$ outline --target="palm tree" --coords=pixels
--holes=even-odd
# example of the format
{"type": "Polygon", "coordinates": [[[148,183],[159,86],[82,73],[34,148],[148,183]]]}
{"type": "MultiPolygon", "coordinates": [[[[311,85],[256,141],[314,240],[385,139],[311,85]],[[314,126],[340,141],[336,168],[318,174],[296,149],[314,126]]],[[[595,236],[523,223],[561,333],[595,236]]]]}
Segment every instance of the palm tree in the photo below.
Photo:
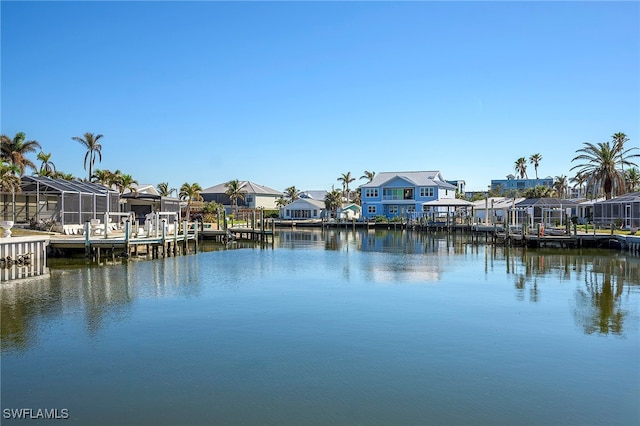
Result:
{"type": "Polygon", "coordinates": [[[238,179],[228,181],[225,185],[227,189],[225,193],[229,198],[232,204],[235,208],[235,213],[237,217],[238,203],[238,199],[244,200],[244,192],[240,183],[238,179]]]}
{"type": "Polygon", "coordinates": [[[26,169],[29,168],[35,171],[36,167],[33,162],[26,158],[26,154],[33,152],[41,148],[40,144],[34,140],[25,141],[26,137],[25,132],[18,132],[13,139],[12,139],[5,135],[0,135],[1,158],[10,164],[18,167],[20,176],[24,175],[26,169]]]}
{"type": "Polygon", "coordinates": [[[37,159],[41,161],[40,171],[38,173],[39,176],[54,176],[56,172],[56,167],[54,163],[50,161],[52,154],[50,153],[46,154],[42,151],[37,155],[37,159]]]}
{"type": "Polygon", "coordinates": [[[8,162],[3,159],[0,165],[0,190],[3,192],[18,192],[20,189],[21,178],[19,177],[20,171],[19,167],[8,162]]]}
{"type": "Polygon", "coordinates": [[[190,184],[186,182],[180,187],[179,198],[184,201],[185,200],[187,201],[186,216],[186,220],[189,222],[191,205],[193,201],[202,201],[203,199],[200,193],[202,190],[201,186],[197,183],[190,184]]]}
{"type": "Polygon", "coordinates": [[[530,163],[534,165],[536,180],[538,179],[538,170],[539,164],[542,159],[542,155],[538,153],[531,155],[529,158],[530,163]]]}
{"type": "Polygon", "coordinates": [[[101,153],[102,146],[98,141],[104,136],[101,134],[95,135],[89,132],[84,133],[84,137],[72,137],[72,139],[79,142],[85,147],[87,151],[85,155],[84,162],[84,167],[86,171],[88,166],[88,175],[90,180],[93,174],[92,172],[96,157],[97,156],[100,162],[102,160],[101,153]]]}
{"type": "Polygon", "coordinates": [[[300,191],[295,188],[297,187],[293,186],[291,186],[285,189],[285,197],[290,201],[288,202],[292,202],[300,198],[300,191]]]}
{"type": "Polygon", "coordinates": [[[359,187],[358,190],[353,191],[353,196],[351,201],[355,204],[360,205],[362,204],[361,193],[361,191],[359,187]]]}
{"type": "Polygon", "coordinates": [[[346,172],[348,173],[343,173],[337,180],[342,182],[344,196],[348,199],[349,197],[349,184],[354,181],[355,181],[355,178],[351,177],[351,172],[346,172]]]}
{"type": "Polygon", "coordinates": [[[371,182],[374,178],[375,176],[375,172],[365,170],[363,175],[359,178],[362,179],[366,179],[368,180],[367,183],[371,182]]]}
{"type": "Polygon", "coordinates": [[[95,173],[91,176],[91,182],[94,182],[98,184],[106,186],[110,186],[113,181],[112,175],[114,174],[107,170],[96,169],[95,173]]]}
{"type": "Polygon", "coordinates": [[[74,181],[75,179],[75,177],[70,173],[65,173],[60,171],[56,171],[53,177],[59,179],[61,179],[70,181],[74,181]]]}
{"type": "Polygon", "coordinates": [[[629,192],[637,192],[640,188],[640,171],[637,167],[633,167],[626,171],[625,175],[626,177],[627,188],[629,192]]]}
{"type": "Polygon", "coordinates": [[[579,193],[582,197],[582,195],[586,195],[583,191],[583,187],[587,180],[587,176],[580,172],[578,172],[574,177],[569,179],[570,182],[573,183],[573,189],[579,188],[579,193]]]}
{"type": "Polygon", "coordinates": [[[168,197],[177,189],[173,188],[169,189],[169,186],[167,182],[162,182],[157,185],[157,189],[159,193],[159,195],[164,197],[168,197]]]}
{"type": "Polygon", "coordinates": [[[115,184],[121,196],[126,190],[128,190],[133,193],[137,194],[137,190],[136,186],[138,183],[138,181],[134,179],[130,174],[120,174],[115,184]]]}
{"type": "Polygon", "coordinates": [[[275,204],[279,209],[287,205],[288,203],[287,199],[286,199],[282,196],[275,200],[275,204]]]}
{"type": "Polygon", "coordinates": [[[521,179],[527,177],[526,168],[527,168],[526,163],[526,158],[524,157],[520,157],[515,163],[515,169],[518,174],[519,174],[521,179]]]}
{"type": "Polygon", "coordinates": [[[557,194],[559,198],[563,199],[566,197],[568,189],[568,184],[566,176],[562,175],[558,176],[556,176],[553,185],[553,187],[557,194]]]}
{"type": "Polygon", "coordinates": [[[612,136],[612,140],[614,144],[614,147],[617,147],[620,152],[621,168],[624,175],[624,165],[622,162],[623,157],[624,145],[629,140],[626,135],[626,134],[621,132],[617,132],[612,136]]]}
{"type": "Polygon", "coordinates": [[[572,162],[578,160],[583,161],[570,169],[572,170],[577,169],[588,177],[588,182],[602,189],[607,200],[612,198],[614,191],[618,193],[624,193],[625,189],[625,181],[623,172],[616,167],[619,162],[621,166],[638,166],[634,162],[630,161],[631,158],[640,157],[640,154],[630,154],[631,151],[638,148],[633,148],[624,150],[623,144],[605,142],[596,144],[585,142],[584,147],[576,151],[579,155],[572,159],[572,162]]]}
{"type": "Polygon", "coordinates": [[[539,185],[533,188],[527,188],[521,192],[521,196],[528,199],[533,198],[543,198],[550,197],[553,193],[553,189],[547,186],[539,185]]]}
{"type": "Polygon", "coordinates": [[[343,195],[341,191],[332,188],[332,191],[328,193],[325,198],[325,206],[327,210],[333,212],[335,217],[337,209],[341,207],[342,203],[343,195]]]}

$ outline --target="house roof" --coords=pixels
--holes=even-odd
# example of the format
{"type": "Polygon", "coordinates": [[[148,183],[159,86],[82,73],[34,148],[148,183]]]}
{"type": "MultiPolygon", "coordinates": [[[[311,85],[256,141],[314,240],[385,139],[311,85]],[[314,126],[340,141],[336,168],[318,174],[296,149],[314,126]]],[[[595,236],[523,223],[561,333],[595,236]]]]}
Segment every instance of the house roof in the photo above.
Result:
{"type": "Polygon", "coordinates": [[[427,202],[422,203],[423,206],[445,206],[458,207],[473,206],[473,203],[462,199],[452,198],[454,199],[446,199],[434,200],[427,202]]]}
{"type": "Polygon", "coordinates": [[[516,207],[520,208],[527,207],[540,207],[544,208],[546,207],[550,208],[555,207],[568,207],[577,206],[577,203],[568,199],[550,198],[530,198],[522,201],[516,204],[516,207]]]}
{"type": "Polygon", "coordinates": [[[408,172],[383,172],[377,173],[372,181],[360,186],[364,188],[371,187],[381,187],[395,178],[399,178],[407,181],[416,186],[435,186],[447,189],[455,190],[456,186],[445,181],[442,177],[440,171],[410,171],[408,172]]]}
{"type": "Polygon", "coordinates": [[[310,205],[316,208],[323,209],[326,207],[324,201],[315,200],[313,199],[304,198],[300,198],[286,205],[285,208],[297,207],[299,205],[310,205]]]}
{"type": "MultiPolygon", "coordinates": [[[[241,192],[248,194],[261,195],[265,195],[282,196],[282,191],[275,190],[269,187],[263,186],[250,181],[239,181],[241,192]]],[[[224,194],[227,190],[227,185],[228,181],[205,189],[200,194],[224,194]]]]}
{"type": "Polygon", "coordinates": [[[351,210],[355,212],[357,212],[361,211],[362,207],[358,205],[353,203],[345,203],[347,204],[343,204],[340,208],[340,210],[344,211],[345,210],[351,210]]]}
{"type": "Polygon", "coordinates": [[[72,181],[48,177],[36,176],[25,176],[21,178],[21,188],[23,192],[36,192],[39,188],[41,192],[58,193],[69,192],[106,195],[107,193],[118,194],[117,191],[95,183],[76,180],[72,181]]]}
{"type": "Polygon", "coordinates": [[[523,197],[514,198],[502,197],[488,197],[490,198],[479,200],[473,202],[474,208],[477,210],[484,210],[487,205],[490,209],[493,201],[493,209],[502,209],[509,208],[513,207],[514,202],[516,204],[526,199],[523,197]]]}
{"type": "Polygon", "coordinates": [[[329,191],[323,190],[309,190],[305,191],[301,191],[300,198],[312,199],[322,201],[324,201],[328,192],[329,191]]]}
{"type": "Polygon", "coordinates": [[[640,192],[635,192],[633,193],[629,193],[613,198],[609,200],[605,200],[597,202],[597,204],[612,204],[623,203],[640,202],[640,192]]]}

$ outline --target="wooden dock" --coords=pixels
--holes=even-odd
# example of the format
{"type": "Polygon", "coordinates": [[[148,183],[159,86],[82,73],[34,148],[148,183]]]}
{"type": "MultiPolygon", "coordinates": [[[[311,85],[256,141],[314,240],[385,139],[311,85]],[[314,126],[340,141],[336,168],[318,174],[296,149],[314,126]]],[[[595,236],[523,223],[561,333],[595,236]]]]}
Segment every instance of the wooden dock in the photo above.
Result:
{"type": "Polygon", "coordinates": [[[52,256],[63,256],[71,253],[84,251],[85,256],[94,258],[98,260],[104,255],[109,255],[114,258],[118,255],[126,257],[135,256],[143,254],[150,255],[155,258],[181,254],[188,254],[190,250],[190,244],[193,248],[193,252],[197,252],[198,242],[198,229],[194,226],[190,226],[185,222],[182,227],[182,231],[168,233],[164,227],[157,230],[151,230],[146,234],[131,234],[128,222],[124,231],[112,231],[104,235],[92,235],[88,224],[83,235],[75,236],[52,236],[49,240],[49,251],[52,256]]]}

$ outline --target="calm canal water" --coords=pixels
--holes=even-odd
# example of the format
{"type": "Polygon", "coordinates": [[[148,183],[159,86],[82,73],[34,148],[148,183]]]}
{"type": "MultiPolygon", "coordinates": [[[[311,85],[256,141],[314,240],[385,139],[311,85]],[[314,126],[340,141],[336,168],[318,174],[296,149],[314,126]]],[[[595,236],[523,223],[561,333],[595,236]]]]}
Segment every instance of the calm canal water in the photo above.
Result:
{"type": "Polygon", "coordinates": [[[24,420],[8,421],[6,409],[49,409],[68,410],[66,425],[152,425],[264,424],[497,425],[629,425],[640,424],[640,258],[617,252],[590,250],[526,250],[469,244],[464,237],[431,236],[389,231],[311,231],[281,232],[273,247],[241,246],[230,250],[206,244],[198,255],[88,267],[83,262],[52,265],[49,276],[1,284],[2,392],[3,424],[25,424],[24,420]]]}

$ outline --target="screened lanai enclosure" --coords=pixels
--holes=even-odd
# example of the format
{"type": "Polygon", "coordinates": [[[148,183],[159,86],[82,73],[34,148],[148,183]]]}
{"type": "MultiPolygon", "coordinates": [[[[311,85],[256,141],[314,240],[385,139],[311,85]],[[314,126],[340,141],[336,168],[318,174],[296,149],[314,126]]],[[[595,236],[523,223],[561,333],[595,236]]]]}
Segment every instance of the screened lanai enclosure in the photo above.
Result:
{"type": "Polygon", "coordinates": [[[594,203],[593,208],[593,220],[595,224],[606,226],[614,225],[621,228],[631,230],[636,230],[640,229],[640,192],[628,193],[612,199],[594,203]]]}
{"type": "Polygon", "coordinates": [[[90,220],[103,218],[105,212],[119,212],[119,192],[94,183],[78,181],[70,181],[46,177],[26,176],[21,178],[21,190],[14,193],[1,192],[2,201],[0,215],[3,220],[13,220],[16,225],[25,224],[35,225],[44,222],[59,225],[81,225],[90,220]]]}

